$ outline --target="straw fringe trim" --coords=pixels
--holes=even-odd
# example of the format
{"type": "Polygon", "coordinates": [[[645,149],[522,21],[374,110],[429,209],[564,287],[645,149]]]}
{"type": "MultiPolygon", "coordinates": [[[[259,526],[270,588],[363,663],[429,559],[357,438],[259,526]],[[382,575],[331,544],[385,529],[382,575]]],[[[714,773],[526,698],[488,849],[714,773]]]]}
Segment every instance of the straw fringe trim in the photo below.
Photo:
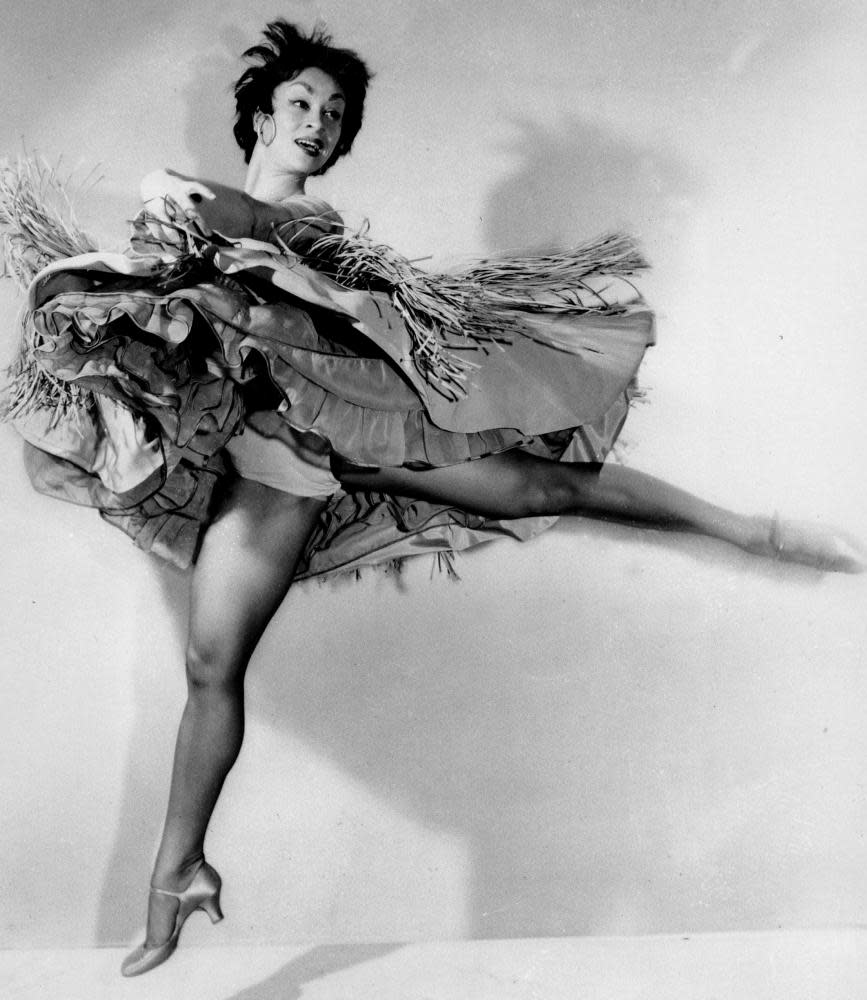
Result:
{"type": "MultiPolygon", "coordinates": [[[[346,230],[321,237],[301,256],[274,231],[273,240],[287,254],[323,272],[346,287],[386,291],[410,334],[414,364],[427,383],[452,400],[465,396],[468,377],[478,365],[471,358],[472,350],[495,348],[521,335],[534,336],[521,321],[520,312],[557,314],[610,313],[623,309],[606,301],[604,294],[584,282],[590,274],[603,273],[627,279],[648,266],[635,241],[624,233],[611,233],[565,250],[536,255],[512,253],[484,259],[454,273],[428,273],[386,245],[370,239],[366,222],[357,233],[346,230]]],[[[0,220],[5,268],[23,290],[48,263],[98,249],[95,242],[78,226],[69,192],[69,178],[62,178],[57,170],[31,157],[0,165],[0,220]]],[[[19,356],[9,370],[10,382],[4,415],[8,419],[38,407],[52,408],[57,421],[92,404],[90,391],[60,381],[39,365],[33,319],[25,311],[21,317],[22,341],[19,356]]],[[[183,273],[190,257],[207,256],[208,240],[195,229],[179,224],[188,245],[175,266],[183,273]]]]}
{"type": "MultiPolygon", "coordinates": [[[[336,582],[347,581],[358,582],[371,573],[381,577],[390,577],[396,581],[402,576],[408,560],[418,561],[423,556],[422,552],[398,557],[380,562],[370,562],[358,567],[344,570],[333,570],[323,575],[309,576],[299,581],[296,585],[314,582],[320,586],[333,586],[336,582]]],[[[442,549],[428,555],[430,569],[429,578],[442,577],[452,582],[461,582],[461,577],[456,568],[457,549],[442,549]]]]}
{"type": "Polygon", "coordinates": [[[598,272],[627,279],[649,266],[634,240],[624,233],[610,233],[571,248],[541,255],[507,254],[483,259],[456,273],[428,273],[387,246],[368,238],[366,225],[356,233],[345,231],[317,239],[305,261],[347,287],[388,291],[412,338],[414,362],[425,379],[453,399],[466,394],[467,375],[478,366],[459,352],[510,342],[515,335],[534,336],[520,320],[519,312],[558,314],[613,313],[623,308],[609,303],[601,292],[588,286],[584,279],[598,272]]]}
{"type": "MultiPolygon", "coordinates": [[[[0,228],[2,232],[3,274],[12,278],[23,292],[43,268],[57,260],[95,251],[97,243],[83,231],[76,220],[72,199],[70,178],[61,176],[59,170],[34,157],[23,157],[0,163],[0,228]]],[[[50,408],[53,412],[51,425],[71,417],[77,420],[82,409],[93,405],[92,393],[58,379],[39,366],[36,354],[36,332],[31,315],[25,308],[18,318],[22,336],[18,355],[7,371],[8,380],[0,419],[12,419],[36,408],[50,408]]]]}

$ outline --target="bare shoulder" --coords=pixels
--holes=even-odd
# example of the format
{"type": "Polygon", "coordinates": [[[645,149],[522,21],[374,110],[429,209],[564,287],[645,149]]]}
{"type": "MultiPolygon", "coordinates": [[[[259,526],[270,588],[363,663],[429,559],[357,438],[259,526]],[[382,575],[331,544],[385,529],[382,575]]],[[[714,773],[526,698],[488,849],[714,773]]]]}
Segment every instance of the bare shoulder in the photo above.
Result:
{"type": "Polygon", "coordinates": [[[328,202],[321,198],[308,195],[297,195],[280,201],[280,207],[289,212],[291,218],[297,220],[305,219],[310,220],[318,219],[336,226],[342,226],[343,222],[342,217],[328,202]]]}

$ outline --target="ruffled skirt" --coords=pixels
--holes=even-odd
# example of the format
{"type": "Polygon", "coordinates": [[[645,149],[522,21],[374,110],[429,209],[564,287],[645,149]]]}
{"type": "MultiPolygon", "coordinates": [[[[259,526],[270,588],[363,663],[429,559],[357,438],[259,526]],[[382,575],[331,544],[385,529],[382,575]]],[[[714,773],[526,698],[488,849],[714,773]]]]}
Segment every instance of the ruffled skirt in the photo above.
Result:
{"type": "MultiPolygon", "coordinates": [[[[608,310],[562,315],[526,310],[520,316],[521,331],[496,344],[453,339],[444,345],[471,362],[463,392],[446,392],[415,365],[412,340],[387,293],[345,288],[295,257],[264,245],[244,242],[172,263],[164,257],[92,253],[61,261],[41,271],[30,288],[27,322],[30,357],[57,384],[77,391],[60,407],[38,400],[16,406],[11,418],[28,443],[27,469],[37,490],[94,507],[143,547],[185,567],[193,560],[226,468],[225,445],[246,426],[283,444],[289,462],[299,434],[315,438],[320,449],[360,466],[426,468],[452,465],[517,448],[554,460],[601,462],[620,433],[644,351],[653,341],[653,316],[640,299],[608,310]]],[[[502,534],[524,539],[553,523],[550,517],[495,522],[449,506],[391,496],[336,493],[328,502],[298,573],[300,579],[426,551],[463,548],[502,534]]]]}

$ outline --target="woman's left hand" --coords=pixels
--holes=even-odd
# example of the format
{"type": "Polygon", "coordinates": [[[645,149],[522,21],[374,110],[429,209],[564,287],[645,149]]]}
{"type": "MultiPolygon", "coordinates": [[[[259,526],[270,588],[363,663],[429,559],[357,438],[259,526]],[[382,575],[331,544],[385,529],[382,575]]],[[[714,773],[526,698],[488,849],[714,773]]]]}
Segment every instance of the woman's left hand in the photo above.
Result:
{"type": "Polygon", "coordinates": [[[194,179],[185,177],[167,169],[158,169],[145,176],[140,185],[140,194],[149,217],[148,228],[157,239],[175,245],[183,241],[177,227],[193,225],[204,235],[210,235],[211,231],[202,218],[200,208],[203,202],[215,200],[216,195],[208,186],[194,179]]]}

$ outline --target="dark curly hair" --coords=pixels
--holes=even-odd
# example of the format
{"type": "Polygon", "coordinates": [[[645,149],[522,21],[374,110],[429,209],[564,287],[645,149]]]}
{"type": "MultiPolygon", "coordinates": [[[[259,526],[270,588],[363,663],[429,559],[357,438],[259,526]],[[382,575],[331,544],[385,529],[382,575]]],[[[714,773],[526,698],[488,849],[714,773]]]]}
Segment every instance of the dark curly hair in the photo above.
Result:
{"type": "Polygon", "coordinates": [[[273,111],[273,91],[279,84],[292,79],[306,68],[318,68],[333,78],[340,86],[346,98],[346,104],[339,141],[331,157],[316,173],[324,173],[339,157],[348,153],[362,123],[365,96],[371,75],[366,65],[354,51],[333,46],[331,36],[321,27],[315,27],[309,35],[303,34],[293,25],[280,18],[266,25],[263,43],[251,47],[244,52],[244,58],[259,62],[247,68],[235,84],[236,116],[234,135],[245,156],[245,162],[249,163],[257,138],[253,122],[255,112],[261,111],[267,114],[273,111]]]}

